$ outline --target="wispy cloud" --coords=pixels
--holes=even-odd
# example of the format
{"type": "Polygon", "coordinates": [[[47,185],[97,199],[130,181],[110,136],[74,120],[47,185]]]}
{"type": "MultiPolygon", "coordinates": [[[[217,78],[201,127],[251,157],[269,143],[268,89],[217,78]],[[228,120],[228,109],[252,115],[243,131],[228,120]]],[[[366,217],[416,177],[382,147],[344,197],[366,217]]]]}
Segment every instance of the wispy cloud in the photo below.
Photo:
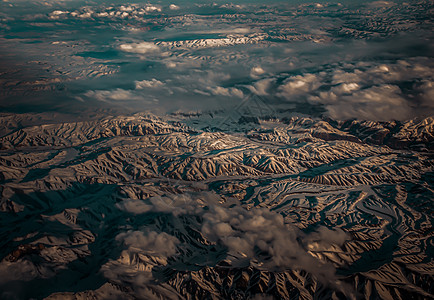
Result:
{"type": "Polygon", "coordinates": [[[161,50],[158,46],[153,43],[149,42],[135,42],[137,43],[120,44],[119,49],[125,52],[141,54],[148,54],[152,53],[153,54],[157,53],[161,50]]]}
{"type": "Polygon", "coordinates": [[[154,231],[147,232],[137,231],[129,231],[118,234],[115,239],[123,243],[131,251],[141,253],[145,253],[150,255],[168,257],[176,254],[176,247],[180,242],[177,238],[166,233],[158,233],[154,231]]]}
{"type": "Polygon", "coordinates": [[[118,88],[119,89],[111,90],[103,90],[89,91],[84,94],[84,96],[95,99],[99,101],[115,101],[113,102],[122,101],[131,101],[144,100],[144,97],[141,96],[129,90],[126,90],[118,88]]]}

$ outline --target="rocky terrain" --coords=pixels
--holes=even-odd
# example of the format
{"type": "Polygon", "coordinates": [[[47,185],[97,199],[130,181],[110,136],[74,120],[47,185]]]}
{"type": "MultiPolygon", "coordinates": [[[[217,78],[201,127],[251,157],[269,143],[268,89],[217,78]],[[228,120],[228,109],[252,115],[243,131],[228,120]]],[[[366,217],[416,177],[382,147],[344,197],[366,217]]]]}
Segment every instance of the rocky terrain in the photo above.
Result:
{"type": "Polygon", "coordinates": [[[434,120],[429,118],[398,122],[346,121],[300,117],[241,119],[228,130],[215,115],[211,124],[207,115],[186,115],[174,114],[163,117],[142,113],[129,116],[104,117],[81,121],[52,123],[43,115],[2,115],[4,125],[0,143],[0,244],[0,289],[2,299],[263,299],[433,299],[433,161],[434,120]]]}

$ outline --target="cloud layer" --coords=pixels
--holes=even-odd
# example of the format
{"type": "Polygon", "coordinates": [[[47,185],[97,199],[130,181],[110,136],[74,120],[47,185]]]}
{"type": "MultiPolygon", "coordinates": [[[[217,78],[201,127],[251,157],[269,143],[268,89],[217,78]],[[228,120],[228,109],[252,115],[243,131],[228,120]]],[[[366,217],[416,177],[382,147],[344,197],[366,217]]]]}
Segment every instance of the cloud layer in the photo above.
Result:
{"type": "MultiPolygon", "coordinates": [[[[221,198],[211,193],[204,193],[192,197],[188,195],[160,196],[150,198],[146,200],[124,200],[117,205],[119,209],[138,215],[150,213],[167,213],[173,215],[176,219],[187,216],[194,218],[198,217],[202,220],[200,227],[196,228],[208,242],[224,245],[227,249],[227,255],[226,260],[234,266],[244,266],[253,265],[260,269],[271,271],[280,271],[288,269],[300,269],[305,270],[317,276],[324,282],[329,282],[334,276],[335,268],[327,262],[318,260],[315,256],[311,255],[308,251],[324,251],[331,245],[341,246],[349,237],[340,229],[330,230],[326,228],[320,228],[312,234],[305,234],[296,227],[285,223],[281,215],[264,208],[255,208],[248,210],[234,203],[221,204],[221,198]]],[[[175,247],[188,248],[188,245],[180,243],[178,239],[157,233],[145,234],[138,232],[128,232],[118,235],[117,240],[123,240],[125,245],[140,248],[144,251],[148,249],[157,253],[157,244],[162,241],[167,244],[167,249],[161,250],[158,255],[168,256],[176,254],[175,247]]],[[[186,228],[176,228],[179,233],[191,230],[186,228]]]]}
{"type": "Polygon", "coordinates": [[[281,2],[229,4],[224,2],[195,4],[166,2],[135,4],[125,2],[109,4],[104,2],[82,4],[71,1],[59,1],[33,2],[31,14],[23,2],[17,1],[12,5],[1,2],[0,30],[4,37],[0,49],[6,67],[0,69],[5,78],[2,85],[6,106],[29,102],[26,95],[41,95],[40,99],[82,99],[84,104],[97,102],[100,107],[120,109],[119,101],[125,102],[123,107],[132,111],[148,109],[147,100],[158,103],[159,111],[230,111],[251,93],[259,95],[269,104],[292,113],[323,115],[338,119],[401,120],[433,114],[432,93],[433,74],[431,21],[428,15],[434,5],[427,1],[412,3],[396,3],[381,1],[362,3],[326,3],[310,4],[281,2]],[[29,37],[25,32],[34,30],[47,33],[42,36],[29,37]],[[14,65],[29,68],[17,73],[14,65]],[[15,35],[9,33],[10,28],[17,28],[15,35]]]}
{"type": "Polygon", "coordinates": [[[128,231],[120,234],[116,236],[116,240],[122,242],[126,247],[127,245],[129,251],[136,252],[145,253],[150,255],[168,257],[176,254],[176,247],[179,241],[176,237],[171,236],[164,232],[160,233],[153,231],[147,232],[145,233],[141,231],[128,231]]]}
{"type": "Polygon", "coordinates": [[[153,43],[147,42],[138,42],[136,43],[122,44],[119,46],[120,50],[131,53],[142,54],[146,54],[159,52],[159,47],[153,43]]]}
{"type": "Polygon", "coordinates": [[[408,59],[386,64],[380,64],[369,62],[361,62],[354,64],[347,64],[316,73],[306,73],[302,75],[290,76],[277,88],[279,96],[290,102],[298,102],[325,106],[328,116],[336,119],[396,120],[404,120],[423,115],[429,115],[433,113],[432,107],[434,100],[431,95],[430,83],[433,79],[432,75],[434,69],[432,61],[423,58],[408,59]]]}

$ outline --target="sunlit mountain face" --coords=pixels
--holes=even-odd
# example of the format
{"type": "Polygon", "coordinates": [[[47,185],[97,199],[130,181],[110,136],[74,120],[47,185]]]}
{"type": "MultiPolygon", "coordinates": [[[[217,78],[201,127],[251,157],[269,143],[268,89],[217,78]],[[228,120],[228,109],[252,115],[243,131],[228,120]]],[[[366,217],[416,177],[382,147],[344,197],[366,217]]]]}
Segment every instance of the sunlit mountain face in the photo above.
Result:
{"type": "Polygon", "coordinates": [[[432,299],[434,295],[433,226],[434,172],[434,5],[432,1],[232,1],[159,1],[3,0],[0,4],[0,299],[432,299]]]}

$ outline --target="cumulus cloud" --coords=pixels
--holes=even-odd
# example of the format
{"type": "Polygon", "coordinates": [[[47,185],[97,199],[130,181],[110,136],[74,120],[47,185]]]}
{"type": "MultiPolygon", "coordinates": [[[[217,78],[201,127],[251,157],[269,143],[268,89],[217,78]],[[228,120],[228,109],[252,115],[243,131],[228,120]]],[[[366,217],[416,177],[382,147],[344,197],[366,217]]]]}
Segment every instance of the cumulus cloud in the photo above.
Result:
{"type": "Polygon", "coordinates": [[[141,214],[146,213],[152,210],[153,209],[152,205],[147,204],[141,200],[127,199],[115,205],[121,210],[126,211],[135,214],[141,214]]]}
{"type": "Polygon", "coordinates": [[[266,73],[264,69],[262,67],[258,66],[254,67],[253,67],[250,72],[250,76],[255,79],[256,79],[265,74],[266,73]]]}
{"type": "MultiPolygon", "coordinates": [[[[182,70],[186,73],[177,75],[171,83],[175,88],[170,88],[171,91],[179,93],[182,92],[193,93],[197,95],[201,95],[209,97],[212,96],[225,97],[229,99],[239,99],[244,97],[244,94],[242,90],[236,87],[225,87],[223,86],[229,83],[230,85],[231,76],[229,73],[216,71],[205,71],[198,69],[201,65],[196,65],[190,64],[191,70],[182,70]],[[182,91],[178,89],[182,86],[186,88],[182,91]]],[[[177,62],[177,72],[179,68],[186,67],[186,65],[180,67],[177,62]]],[[[202,104],[207,105],[204,101],[202,104]]]]}
{"type": "Polygon", "coordinates": [[[49,18],[54,20],[57,19],[61,18],[61,17],[66,15],[69,14],[69,11],[66,11],[56,10],[51,13],[50,12],[49,18]]]}
{"type": "Polygon", "coordinates": [[[183,215],[181,214],[195,213],[199,214],[202,208],[199,202],[203,201],[207,203],[216,203],[220,199],[212,193],[202,193],[201,198],[195,201],[190,197],[182,194],[178,195],[156,196],[143,200],[127,199],[117,204],[117,207],[122,210],[135,214],[140,214],[150,212],[170,213],[176,216],[183,215]]]}
{"type": "Polygon", "coordinates": [[[178,10],[181,8],[179,6],[174,4],[170,4],[169,9],[174,10],[178,10]]]}
{"type": "Polygon", "coordinates": [[[105,264],[101,270],[105,277],[115,282],[129,283],[133,290],[147,289],[161,274],[162,267],[176,271],[178,266],[192,263],[196,267],[213,266],[223,260],[235,268],[242,268],[253,266],[260,270],[275,272],[287,270],[305,270],[323,283],[347,293],[335,274],[335,261],[326,261],[328,257],[350,238],[340,229],[331,230],[324,227],[318,227],[316,231],[307,234],[292,224],[286,223],[283,216],[266,208],[255,208],[247,209],[241,206],[238,200],[229,198],[224,199],[212,192],[198,192],[189,194],[167,194],[163,196],[156,196],[143,200],[125,199],[116,206],[124,212],[135,214],[134,219],[141,220],[151,218],[157,221],[142,226],[140,222],[131,222],[132,228],[117,235],[116,240],[124,245],[124,249],[118,258],[105,264]],[[209,251],[209,245],[215,245],[221,255],[217,256],[209,251]],[[320,254],[327,251],[327,255],[320,254]],[[197,246],[202,243],[204,247],[197,246]]]}
{"type": "Polygon", "coordinates": [[[333,72],[332,77],[331,83],[334,84],[338,84],[349,83],[353,84],[355,83],[362,82],[363,71],[358,69],[356,69],[351,72],[347,72],[343,70],[339,69],[338,69],[333,72]]]}
{"type": "Polygon", "coordinates": [[[165,61],[164,64],[165,64],[167,68],[174,69],[177,67],[177,63],[173,61],[169,60],[165,61]]]}
{"type": "Polygon", "coordinates": [[[271,86],[271,84],[276,80],[273,78],[268,78],[256,82],[252,85],[247,87],[249,88],[249,90],[253,93],[261,96],[265,96],[269,94],[269,92],[268,91],[271,86]]]}
{"type": "Polygon", "coordinates": [[[415,89],[419,94],[421,98],[422,106],[421,104],[422,108],[427,107],[433,109],[434,107],[434,81],[430,80],[426,80],[422,81],[421,85],[415,88],[415,89]]]}
{"type": "Polygon", "coordinates": [[[147,4],[144,8],[145,11],[148,12],[161,12],[161,7],[157,5],[147,4]]]}
{"type": "Polygon", "coordinates": [[[278,88],[278,95],[290,102],[307,102],[314,105],[322,105],[327,110],[326,114],[333,118],[340,119],[394,120],[404,120],[420,116],[425,116],[433,113],[432,96],[432,90],[429,82],[432,82],[432,64],[424,58],[417,58],[407,61],[401,60],[393,63],[385,64],[378,64],[370,62],[360,62],[356,64],[346,64],[341,67],[333,68],[326,71],[315,73],[307,73],[289,77],[278,88]],[[412,86],[408,85],[413,82],[412,86]]]}
{"type": "Polygon", "coordinates": [[[284,84],[279,87],[279,95],[291,100],[297,100],[299,95],[304,95],[317,89],[321,86],[322,82],[322,78],[321,78],[323,74],[314,74],[306,73],[308,74],[293,76],[287,79],[284,84]]]}
{"type": "MultiPolygon", "coordinates": [[[[149,14],[162,11],[161,6],[147,3],[149,4],[141,5],[135,4],[105,7],[103,6],[95,7],[85,6],[78,9],[68,14],[72,17],[77,18],[99,18],[120,19],[122,20],[127,19],[138,20],[142,20],[143,16],[149,14]]],[[[53,13],[49,15],[51,19],[58,19],[60,15],[53,15],[53,13]]]]}
{"type": "Polygon", "coordinates": [[[332,230],[325,227],[320,227],[315,231],[310,234],[305,238],[304,242],[310,250],[322,250],[321,247],[326,247],[330,245],[341,245],[350,238],[347,233],[340,229],[336,229],[332,230]]]}
{"type": "MultiPolygon", "coordinates": [[[[349,237],[341,230],[330,230],[323,227],[311,234],[305,234],[295,226],[286,223],[281,215],[264,208],[255,208],[248,210],[230,201],[222,205],[220,197],[212,193],[201,193],[192,197],[187,195],[175,195],[164,197],[154,197],[144,200],[126,200],[118,204],[118,208],[137,214],[153,212],[172,214],[177,219],[181,216],[191,216],[202,220],[198,229],[208,242],[221,244],[227,247],[227,255],[226,260],[231,262],[235,266],[244,266],[246,261],[260,269],[274,271],[289,269],[300,269],[308,271],[327,282],[334,278],[335,268],[329,263],[319,260],[308,252],[313,250],[320,251],[326,250],[331,245],[342,245],[349,237]]],[[[142,233],[129,233],[118,238],[124,240],[124,236],[133,236],[130,240],[125,241],[125,245],[133,245],[150,248],[157,251],[157,247],[150,247],[149,244],[156,245],[156,243],[150,243],[147,238],[143,238],[142,233]]],[[[175,241],[172,245],[183,246],[175,241]]]]}
{"type": "Polygon", "coordinates": [[[128,231],[120,234],[116,236],[116,240],[122,242],[130,251],[143,253],[156,256],[160,256],[167,257],[172,256],[176,254],[176,247],[180,242],[176,237],[169,235],[165,232],[159,233],[152,231],[148,232],[136,231],[128,231]]]}
{"type": "Polygon", "coordinates": [[[368,2],[368,6],[370,6],[375,8],[379,8],[390,7],[395,5],[397,4],[391,1],[374,1],[369,3],[368,2]]]}
{"type": "Polygon", "coordinates": [[[355,83],[343,83],[341,84],[340,84],[331,88],[331,92],[332,92],[335,94],[350,94],[355,91],[359,89],[361,89],[360,88],[359,84],[355,83]]]}
{"type": "Polygon", "coordinates": [[[126,90],[118,88],[119,89],[111,90],[105,90],[89,91],[84,94],[86,97],[93,98],[99,101],[106,101],[104,102],[111,101],[115,102],[120,101],[132,101],[143,100],[145,99],[141,96],[136,94],[129,90],[126,90]]]}
{"type": "Polygon", "coordinates": [[[154,78],[151,80],[149,80],[135,81],[135,85],[136,89],[142,89],[153,88],[157,88],[161,87],[165,85],[164,83],[154,78]]]}
{"type": "Polygon", "coordinates": [[[209,87],[208,90],[210,91],[212,95],[219,96],[235,97],[239,98],[243,98],[244,95],[242,91],[236,88],[226,88],[218,86],[216,87],[209,87]]]}
{"type": "Polygon", "coordinates": [[[356,83],[362,86],[379,85],[383,83],[387,84],[412,80],[423,78],[431,78],[433,73],[432,72],[433,67],[431,62],[428,61],[424,58],[416,58],[407,61],[405,60],[400,60],[394,63],[386,64],[380,64],[365,62],[360,62],[354,65],[349,65],[345,67],[345,69],[352,68],[352,70],[344,70],[340,68],[337,68],[331,71],[332,79],[332,84],[349,83],[356,83]]]}
{"type": "Polygon", "coordinates": [[[167,259],[177,254],[177,246],[181,243],[177,238],[164,232],[159,232],[150,230],[146,231],[130,230],[129,231],[118,234],[115,239],[126,247],[122,252],[118,259],[109,261],[101,267],[101,272],[106,278],[123,285],[127,284],[136,294],[147,299],[155,299],[155,289],[164,290],[164,287],[156,285],[152,272],[153,267],[167,265],[167,259]]]}
{"type": "Polygon", "coordinates": [[[219,206],[211,206],[208,212],[203,215],[203,225],[201,231],[204,236],[211,241],[220,242],[228,247],[228,254],[234,262],[248,258],[254,263],[257,268],[269,270],[282,270],[290,268],[303,269],[324,279],[334,275],[334,267],[311,256],[304,247],[308,247],[311,241],[319,245],[319,250],[325,244],[342,245],[349,237],[342,231],[333,231],[322,229],[313,235],[305,235],[297,228],[285,223],[282,216],[267,209],[256,208],[248,210],[238,206],[229,209],[219,206]],[[299,243],[299,239],[304,240],[306,244],[299,243]]]}
{"type": "Polygon", "coordinates": [[[392,119],[399,120],[404,120],[412,117],[412,109],[407,100],[402,97],[399,87],[392,85],[384,85],[380,86],[376,86],[366,89],[357,91],[349,95],[338,95],[333,92],[320,92],[318,96],[310,97],[309,100],[312,103],[324,103],[329,115],[333,118],[338,119],[351,119],[355,118],[373,120],[388,120],[392,119]]]}
{"type": "Polygon", "coordinates": [[[160,48],[156,45],[154,43],[148,42],[138,42],[136,43],[120,44],[119,49],[125,52],[140,54],[154,54],[159,52],[160,48]]]}
{"type": "Polygon", "coordinates": [[[222,8],[224,8],[229,9],[227,8],[234,9],[242,9],[246,7],[243,5],[235,4],[229,3],[231,4],[226,3],[228,4],[223,4],[219,7],[222,8]]]}

